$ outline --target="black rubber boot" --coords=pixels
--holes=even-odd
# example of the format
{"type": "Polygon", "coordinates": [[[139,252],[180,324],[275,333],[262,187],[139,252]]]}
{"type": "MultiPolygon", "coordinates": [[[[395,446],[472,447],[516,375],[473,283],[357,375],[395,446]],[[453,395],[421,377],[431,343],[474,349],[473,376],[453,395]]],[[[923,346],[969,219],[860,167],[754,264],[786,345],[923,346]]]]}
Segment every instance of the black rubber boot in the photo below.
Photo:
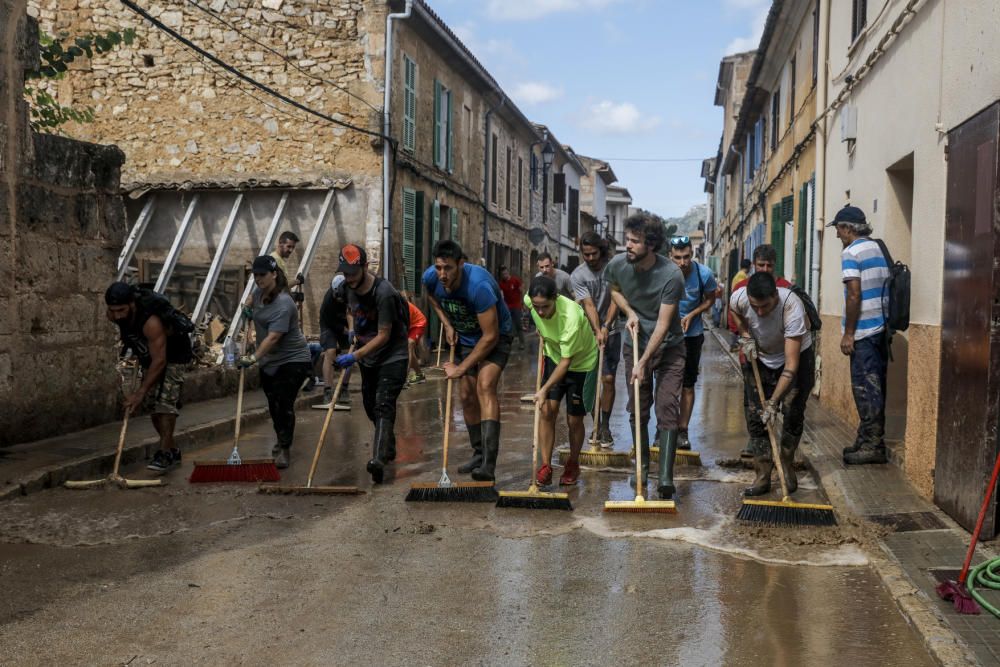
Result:
{"type": "Polygon", "coordinates": [[[275,458],[275,467],[279,469],[285,469],[289,467],[290,463],[290,447],[279,447],[278,452],[275,458]]]}
{"type": "Polygon", "coordinates": [[[382,483],[384,476],[384,461],[383,457],[387,447],[387,442],[391,428],[391,421],[379,419],[376,423],[375,435],[373,441],[373,449],[372,458],[368,463],[366,468],[372,478],[373,483],[378,484],[382,483]],[[390,430],[385,430],[388,423],[390,430]]]}
{"type": "Polygon", "coordinates": [[[460,465],[457,469],[460,474],[467,474],[471,473],[482,465],[483,461],[483,441],[481,424],[468,424],[467,428],[473,453],[473,457],[467,463],[460,465]]]}
{"type": "Polygon", "coordinates": [[[495,481],[495,468],[497,460],[499,447],[500,422],[496,420],[483,420],[481,423],[483,447],[483,463],[477,469],[472,472],[472,478],[477,481],[495,481]]]}
{"type": "Polygon", "coordinates": [[[842,454],[845,459],[848,454],[852,454],[857,452],[861,447],[860,441],[857,438],[852,445],[848,447],[843,447],[842,454]]]}
{"type": "Polygon", "coordinates": [[[797,443],[791,443],[782,441],[780,449],[780,463],[786,480],[787,490],[789,494],[794,493],[797,489],[797,478],[794,466],[794,457],[797,447],[797,443]]]}
{"type": "Polygon", "coordinates": [[[673,480],[674,461],[678,445],[678,430],[666,430],[659,433],[659,444],[660,448],[658,490],[660,499],[668,500],[672,498],[676,491],[673,480]]]}
{"type": "Polygon", "coordinates": [[[756,477],[752,486],[745,489],[744,496],[749,497],[761,496],[769,493],[771,489],[771,475],[774,466],[772,458],[769,454],[764,456],[755,456],[754,461],[754,468],[756,472],[756,477]]]}
{"type": "Polygon", "coordinates": [[[387,448],[385,454],[385,459],[387,462],[391,462],[395,460],[397,455],[396,448],[396,440],[394,432],[394,422],[389,422],[390,424],[387,448]]]}
{"type": "Polygon", "coordinates": [[[875,447],[863,446],[855,452],[846,454],[843,458],[845,463],[852,465],[873,464],[882,464],[887,463],[887,454],[885,445],[875,447]]]}

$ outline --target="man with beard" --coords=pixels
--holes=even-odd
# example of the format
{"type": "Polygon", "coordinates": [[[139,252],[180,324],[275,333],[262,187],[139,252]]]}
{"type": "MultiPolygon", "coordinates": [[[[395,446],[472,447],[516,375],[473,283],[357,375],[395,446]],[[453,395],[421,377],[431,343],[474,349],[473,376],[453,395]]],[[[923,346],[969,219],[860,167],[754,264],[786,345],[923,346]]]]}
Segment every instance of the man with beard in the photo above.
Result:
{"type": "Polygon", "coordinates": [[[547,252],[542,252],[537,259],[537,264],[538,272],[535,276],[545,276],[555,281],[559,293],[571,299],[574,299],[573,290],[571,284],[570,275],[561,269],[557,268],[551,255],[547,252]]]}
{"type": "Polygon", "coordinates": [[[655,402],[660,449],[658,491],[661,499],[671,499],[675,493],[673,468],[677,445],[680,394],[685,364],[684,337],[678,316],[678,305],[685,295],[683,274],[675,264],[658,253],[664,243],[664,231],[662,223],[648,214],[638,213],[626,219],[624,229],[626,253],[618,255],[609,262],[605,270],[606,279],[612,290],[612,298],[627,317],[626,328],[630,335],[634,332],[638,336],[639,352],[638,365],[633,365],[633,345],[631,337],[626,338],[623,352],[629,392],[628,408],[633,420],[638,420],[640,441],[634,445],[636,453],[640,458],[644,486],[649,469],[649,414],[655,402]],[[639,381],[639,414],[635,414],[634,384],[639,381]]]}

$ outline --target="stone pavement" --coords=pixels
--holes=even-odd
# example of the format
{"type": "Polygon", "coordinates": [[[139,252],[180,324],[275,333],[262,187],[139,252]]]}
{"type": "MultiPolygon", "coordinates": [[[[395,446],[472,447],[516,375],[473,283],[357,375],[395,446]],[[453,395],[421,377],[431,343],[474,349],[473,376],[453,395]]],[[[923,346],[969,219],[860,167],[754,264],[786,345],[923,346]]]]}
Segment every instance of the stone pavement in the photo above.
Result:
{"type": "MultiPolygon", "coordinates": [[[[0,501],[60,485],[67,480],[98,479],[110,473],[122,423],[115,422],[60,436],[0,449],[0,501]]],[[[175,440],[184,452],[234,432],[236,397],[230,396],[188,404],[182,407],[175,432],[175,440]]],[[[158,447],[158,438],[148,416],[143,415],[130,419],[122,457],[122,467],[134,462],[148,459],[158,447]]],[[[266,398],[260,389],[244,393],[242,425],[248,426],[268,419],[266,398]]],[[[322,388],[314,392],[300,394],[296,408],[305,408],[322,399],[322,388]]]]}
{"type": "MultiPolygon", "coordinates": [[[[940,599],[935,591],[939,578],[956,579],[972,536],[933,504],[922,497],[908,481],[901,469],[894,465],[846,466],[842,460],[842,448],[853,442],[855,434],[852,428],[814,400],[809,404],[804,435],[800,450],[819,477],[830,500],[839,514],[874,522],[888,531],[879,541],[886,558],[880,563],[877,558],[872,562],[899,606],[924,637],[928,647],[942,664],[1000,665],[1000,620],[985,611],[978,616],[958,615],[951,605],[940,599]]],[[[998,555],[995,545],[979,544],[973,564],[998,555]]],[[[728,336],[713,330],[720,345],[728,352],[728,336]]],[[[990,592],[989,596],[1000,605],[1000,592],[990,592]]],[[[736,355],[730,353],[731,361],[738,366],[736,355]]]]}

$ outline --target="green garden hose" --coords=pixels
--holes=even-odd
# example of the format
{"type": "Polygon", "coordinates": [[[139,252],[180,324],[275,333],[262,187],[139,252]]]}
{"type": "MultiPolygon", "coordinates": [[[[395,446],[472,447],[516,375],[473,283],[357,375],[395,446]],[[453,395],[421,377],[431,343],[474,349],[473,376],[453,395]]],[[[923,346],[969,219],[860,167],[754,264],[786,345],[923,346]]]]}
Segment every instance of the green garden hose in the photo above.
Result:
{"type": "Polygon", "coordinates": [[[1000,619],[1000,609],[988,603],[976,588],[981,587],[1000,591],[1000,557],[985,561],[976,566],[970,571],[968,579],[968,589],[973,598],[984,608],[1000,619]]]}

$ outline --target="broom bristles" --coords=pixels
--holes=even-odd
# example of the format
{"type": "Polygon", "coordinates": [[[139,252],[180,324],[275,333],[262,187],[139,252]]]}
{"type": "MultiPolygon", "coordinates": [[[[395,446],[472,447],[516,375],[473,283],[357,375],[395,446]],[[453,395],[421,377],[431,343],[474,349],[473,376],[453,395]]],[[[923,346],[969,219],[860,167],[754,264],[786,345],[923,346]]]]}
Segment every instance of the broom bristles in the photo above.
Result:
{"type": "Polygon", "coordinates": [[[676,505],[674,501],[670,500],[643,500],[638,499],[631,501],[605,501],[604,508],[604,512],[627,513],[662,513],[673,514],[677,513],[676,505]]]}
{"type": "Polygon", "coordinates": [[[189,479],[189,483],[240,482],[248,482],[255,483],[280,481],[281,477],[273,461],[244,462],[240,464],[232,464],[212,461],[214,462],[195,462],[193,471],[189,479]]]}
{"type": "Polygon", "coordinates": [[[737,520],[760,524],[782,526],[832,526],[837,524],[833,508],[828,506],[812,505],[805,505],[793,503],[766,501],[750,501],[744,500],[740,510],[737,515],[737,520]]]}
{"type": "Polygon", "coordinates": [[[316,486],[312,487],[298,486],[263,485],[258,488],[259,493],[281,495],[357,495],[365,493],[360,488],[351,486],[316,486]]]}
{"type": "MultiPolygon", "coordinates": [[[[578,461],[582,466],[597,467],[631,467],[631,457],[628,452],[610,451],[604,451],[589,449],[580,452],[578,461]]],[[[570,453],[568,449],[558,449],[559,463],[563,466],[569,459],[570,453]]]]}
{"type": "Polygon", "coordinates": [[[952,602],[954,608],[957,613],[967,615],[978,615],[981,611],[979,604],[973,599],[966,586],[956,581],[944,581],[936,587],[936,592],[943,600],[952,602]]]}
{"type": "Polygon", "coordinates": [[[515,494],[500,493],[495,507],[502,508],[529,509],[560,510],[574,510],[567,494],[546,494],[542,493],[534,494],[519,493],[515,494]]]}
{"type": "Polygon", "coordinates": [[[473,483],[468,485],[458,484],[448,487],[443,487],[436,485],[414,485],[406,496],[405,501],[410,502],[496,502],[498,495],[494,486],[489,483],[477,484],[473,483]]]}

